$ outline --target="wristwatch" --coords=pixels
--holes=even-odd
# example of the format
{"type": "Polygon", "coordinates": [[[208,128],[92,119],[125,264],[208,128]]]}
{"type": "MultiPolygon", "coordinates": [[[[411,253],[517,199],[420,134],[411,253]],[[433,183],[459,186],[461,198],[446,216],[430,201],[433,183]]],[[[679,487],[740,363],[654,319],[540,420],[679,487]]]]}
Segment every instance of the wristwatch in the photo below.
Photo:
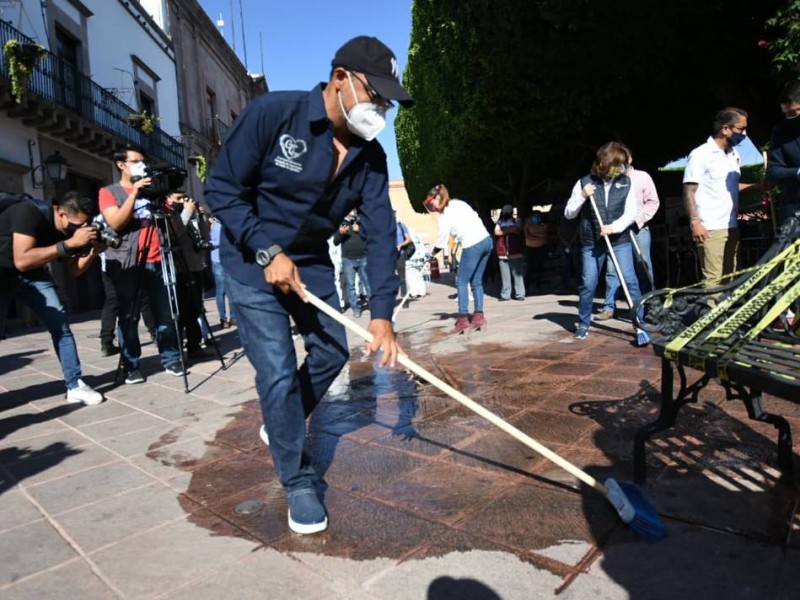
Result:
{"type": "Polygon", "coordinates": [[[258,249],[255,253],[255,260],[258,265],[262,267],[267,267],[274,259],[277,255],[284,252],[282,246],[275,244],[266,249],[258,249]]]}

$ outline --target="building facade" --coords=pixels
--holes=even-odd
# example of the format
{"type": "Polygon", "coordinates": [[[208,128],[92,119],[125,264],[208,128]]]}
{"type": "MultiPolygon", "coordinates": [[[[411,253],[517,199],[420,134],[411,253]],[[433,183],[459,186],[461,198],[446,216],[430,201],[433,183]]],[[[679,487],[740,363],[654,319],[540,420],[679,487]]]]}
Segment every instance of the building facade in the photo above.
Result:
{"type": "MultiPolygon", "coordinates": [[[[50,200],[70,189],[96,196],[100,188],[115,181],[118,175],[111,159],[114,151],[128,144],[142,147],[151,166],[170,166],[187,170],[186,190],[202,203],[203,186],[194,167],[203,160],[210,169],[232,122],[252,98],[267,91],[264,75],[251,76],[196,0],[29,0],[9,0],[0,5],[0,46],[12,40],[22,45],[37,44],[44,49],[31,66],[32,74],[20,97],[14,95],[13,73],[8,60],[0,62],[0,192],[27,193],[50,200]],[[47,165],[55,159],[66,165],[63,181],[49,177],[47,165]],[[141,129],[143,112],[153,119],[154,130],[141,129]]],[[[58,264],[52,269],[68,308],[75,313],[101,307],[103,295],[97,268],[78,278],[67,277],[58,264]]],[[[12,314],[11,326],[25,317],[24,313],[12,314]]]]}
{"type": "MultiPolygon", "coordinates": [[[[167,0],[167,10],[169,21],[168,29],[175,48],[180,114],[180,133],[189,158],[196,164],[196,157],[203,157],[209,169],[217,157],[227,131],[237,116],[252,99],[268,90],[263,76],[250,74],[196,0],[167,0]]],[[[203,186],[197,175],[196,169],[190,169],[186,190],[203,205],[203,186]]]]}
{"type": "MultiPolygon", "coordinates": [[[[178,91],[174,49],[163,19],[159,22],[136,0],[12,0],[3,3],[0,15],[0,46],[15,42],[22,57],[35,44],[42,48],[31,53],[39,56],[30,62],[31,78],[15,96],[15,77],[11,61],[4,57],[0,69],[0,191],[29,194],[50,200],[70,189],[96,196],[99,189],[118,178],[112,159],[113,152],[129,143],[144,148],[153,163],[185,168],[185,151],[181,142],[178,91]],[[155,118],[153,131],[143,131],[132,117],[144,111],[155,118]],[[65,165],[61,181],[49,176],[47,166],[55,161],[65,165]]],[[[75,312],[100,308],[103,297],[97,269],[79,278],[66,277],[56,264],[53,272],[69,309],[75,312]]]]}

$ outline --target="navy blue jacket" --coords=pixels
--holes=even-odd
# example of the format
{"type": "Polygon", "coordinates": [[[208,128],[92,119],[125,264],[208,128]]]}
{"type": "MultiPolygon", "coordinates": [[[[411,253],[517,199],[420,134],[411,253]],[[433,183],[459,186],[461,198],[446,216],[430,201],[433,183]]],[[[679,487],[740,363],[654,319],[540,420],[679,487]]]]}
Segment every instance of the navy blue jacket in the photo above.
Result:
{"type": "MultiPolygon", "coordinates": [[[[581,178],[580,183],[582,189],[587,183],[592,183],[595,187],[595,201],[602,220],[602,224],[610,224],[622,216],[625,210],[625,202],[630,190],[631,182],[628,176],[620,175],[615,178],[611,187],[608,202],[606,206],[604,181],[596,175],[589,175],[581,178]]],[[[606,246],[600,235],[600,226],[588,199],[581,208],[580,237],[583,246],[592,247],[598,244],[606,246]]],[[[609,238],[614,246],[630,243],[627,231],[609,236],[609,238]]]]}
{"type": "Polygon", "coordinates": [[[800,180],[798,176],[800,169],[800,118],[781,120],[775,127],[768,151],[768,159],[765,180],[781,187],[780,204],[800,204],[800,180]]]}
{"type": "Polygon", "coordinates": [[[334,271],[329,257],[327,241],[350,211],[357,207],[367,247],[367,272],[372,294],[370,301],[372,318],[390,319],[399,284],[394,272],[396,255],[394,215],[389,201],[386,156],[378,141],[367,142],[353,135],[344,163],[333,181],[328,181],[334,164],[333,145],[333,126],[326,114],[322,93],[325,83],[308,92],[270,92],[254,100],[235,121],[207,180],[205,198],[212,212],[224,225],[220,248],[220,259],[229,275],[242,283],[273,292],[272,286],[266,283],[263,270],[254,260],[254,251],[279,244],[299,267],[303,282],[316,294],[326,294],[334,291],[334,271]]]}

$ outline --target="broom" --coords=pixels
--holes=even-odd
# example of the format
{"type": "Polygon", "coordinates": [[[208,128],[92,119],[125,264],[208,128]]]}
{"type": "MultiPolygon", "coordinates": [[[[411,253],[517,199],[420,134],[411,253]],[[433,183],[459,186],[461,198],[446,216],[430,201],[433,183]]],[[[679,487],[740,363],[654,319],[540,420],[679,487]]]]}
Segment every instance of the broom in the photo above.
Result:
{"type": "MultiPolygon", "coordinates": [[[[635,308],[630,295],[625,278],[618,262],[610,240],[608,236],[602,235],[606,243],[609,254],[613,264],[617,272],[619,280],[628,304],[633,312],[635,308]]],[[[635,327],[636,335],[636,342],[637,346],[646,346],[650,341],[650,336],[643,330],[635,327]]],[[[592,194],[588,198],[590,202],[596,218],[600,227],[604,224],[592,194]]],[[[635,318],[634,314],[631,318],[635,318]]]]}
{"type": "MultiPolygon", "coordinates": [[[[644,497],[635,485],[609,478],[603,484],[584,471],[468,397],[414,362],[407,355],[400,353],[397,360],[402,366],[439,389],[477,414],[506,432],[541,455],[605,496],[625,523],[629,525],[632,531],[648,541],[657,541],[666,536],[665,526],[652,506],[644,497]]],[[[372,334],[338,312],[306,289],[305,294],[311,304],[331,318],[368,342],[372,342],[373,338],[372,334]]]]}

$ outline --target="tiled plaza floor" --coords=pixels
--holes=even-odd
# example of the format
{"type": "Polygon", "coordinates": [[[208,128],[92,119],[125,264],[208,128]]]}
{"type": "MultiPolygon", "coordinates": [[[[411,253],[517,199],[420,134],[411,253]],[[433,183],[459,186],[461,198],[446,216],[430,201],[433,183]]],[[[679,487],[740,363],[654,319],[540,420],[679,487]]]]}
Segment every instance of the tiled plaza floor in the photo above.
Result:
{"type": "MultiPolygon", "coordinates": [[[[227,368],[214,358],[191,366],[188,395],[181,380],[160,371],[153,343],[144,346],[146,384],[113,386],[117,358],[100,357],[97,320],[82,318],[73,326],[87,382],[105,391],[105,404],[86,407],[65,404],[60,369],[46,331],[13,332],[0,348],[0,598],[192,598],[506,600],[541,598],[798,598],[800,586],[800,522],[798,486],[775,469],[775,433],[771,426],[748,421],[743,406],[726,402],[721,388],[705,388],[698,403],[682,410],[677,428],[654,437],[648,448],[648,481],[642,488],[666,521],[669,537],[649,545],[634,537],[602,496],[431,386],[402,372],[377,369],[359,340],[351,338],[352,359],[309,422],[311,450],[326,483],[325,498],[332,526],[323,534],[301,537],[287,531],[285,501],[267,449],[257,437],[261,423],[250,364],[242,356],[235,328],[215,331],[227,368]]],[[[518,302],[485,301],[489,329],[453,338],[447,335],[456,306],[445,278],[429,286],[429,294],[398,314],[396,327],[411,358],[499,416],[599,478],[631,479],[632,434],[657,414],[661,366],[651,350],[632,348],[629,323],[613,320],[592,329],[587,341],[572,340],[577,297],[543,294],[518,302]]],[[[775,412],[787,415],[796,432],[800,423],[800,406],[775,401],[775,412]]],[[[213,300],[207,302],[210,322],[216,323],[213,300]]]]}

